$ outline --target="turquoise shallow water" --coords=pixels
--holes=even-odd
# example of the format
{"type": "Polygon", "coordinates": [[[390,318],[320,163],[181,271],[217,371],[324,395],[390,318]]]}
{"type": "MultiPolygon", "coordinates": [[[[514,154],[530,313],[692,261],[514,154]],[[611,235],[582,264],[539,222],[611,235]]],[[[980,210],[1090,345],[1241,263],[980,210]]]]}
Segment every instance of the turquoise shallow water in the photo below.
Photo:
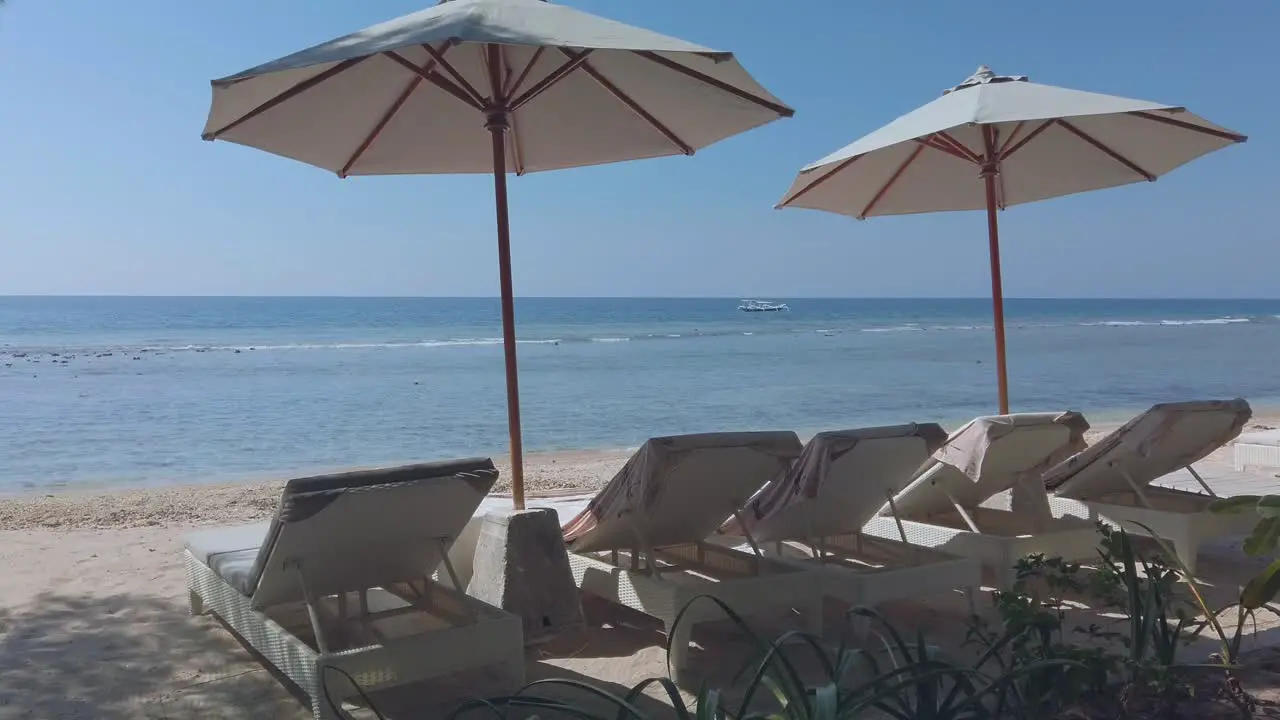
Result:
{"type": "MultiPolygon", "coordinates": [[[[93,485],[134,485],[222,480],[307,470],[504,452],[506,432],[498,302],[492,299],[176,298],[0,298],[0,493],[93,485]]],[[[855,425],[938,420],[950,427],[995,408],[994,354],[988,300],[815,300],[772,298],[790,303],[789,313],[741,313],[736,299],[525,299],[517,302],[526,446],[532,451],[633,446],[652,435],[724,429],[794,429],[803,433],[855,425]]],[[[1013,410],[1079,409],[1097,423],[1163,400],[1244,396],[1258,406],[1280,405],[1280,301],[1010,300],[1006,306],[1013,410]]]]}

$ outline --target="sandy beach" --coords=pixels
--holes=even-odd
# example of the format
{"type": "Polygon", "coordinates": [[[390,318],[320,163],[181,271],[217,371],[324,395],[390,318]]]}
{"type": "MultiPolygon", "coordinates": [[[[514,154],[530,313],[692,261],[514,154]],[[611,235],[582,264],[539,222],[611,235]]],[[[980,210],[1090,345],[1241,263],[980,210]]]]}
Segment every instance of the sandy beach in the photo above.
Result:
{"type": "MultiPolygon", "coordinates": [[[[308,718],[309,710],[211,617],[189,617],[180,557],[183,534],[200,527],[267,519],[278,501],[280,481],[208,486],[182,486],[100,493],[34,494],[0,499],[0,649],[0,720],[17,718],[308,718]]],[[[585,635],[531,651],[529,676],[592,677],[621,687],[663,671],[662,635],[642,616],[606,617],[612,610],[587,602],[591,627],[585,635]]],[[[527,472],[529,492],[592,491],[604,483],[627,459],[625,450],[531,455],[527,472]]],[[[1240,475],[1231,471],[1229,447],[1202,462],[1201,469],[1220,493],[1265,491],[1277,482],[1273,474],[1240,475]]],[[[940,603],[903,603],[894,610],[900,616],[915,619],[944,636],[955,634],[957,610],[944,597],[940,603]]],[[[1203,564],[1244,577],[1252,566],[1229,542],[1209,549],[1216,561],[1203,564]]],[[[1255,417],[1250,428],[1280,426],[1280,415],[1269,413],[1255,417]]],[[[1228,597],[1229,578],[1218,589],[1228,597]]],[[[1111,428],[1096,427],[1094,437],[1111,428]]]]}

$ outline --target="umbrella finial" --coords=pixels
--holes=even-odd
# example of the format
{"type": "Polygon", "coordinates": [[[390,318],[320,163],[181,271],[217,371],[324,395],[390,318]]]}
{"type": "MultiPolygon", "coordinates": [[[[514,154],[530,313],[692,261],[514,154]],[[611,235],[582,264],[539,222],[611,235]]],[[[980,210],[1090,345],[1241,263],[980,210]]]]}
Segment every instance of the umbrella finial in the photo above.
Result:
{"type": "Polygon", "coordinates": [[[1010,82],[1024,82],[1029,80],[1026,75],[1004,76],[997,75],[986,65],[980,65],[976,71],[957,86],[944,91],[944,95],[967,88],[986,84],[1010,82]]]}

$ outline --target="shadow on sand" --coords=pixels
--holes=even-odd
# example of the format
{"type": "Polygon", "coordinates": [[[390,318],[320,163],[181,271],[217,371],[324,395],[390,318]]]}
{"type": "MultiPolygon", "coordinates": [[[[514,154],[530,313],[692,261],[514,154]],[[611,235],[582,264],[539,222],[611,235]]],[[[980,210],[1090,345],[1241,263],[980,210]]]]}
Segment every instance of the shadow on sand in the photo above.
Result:
{"type": "Polygon", "coordinates": [[[0,622],[0,718],[57,718],[61,720],[104,720],[183,717],[221,718],[246,717],[246,709],[255,708],[255,716],[274,718],[311,717],[298,704],[258,662],[210,618],[193,618],[170,599],[130,594],[93,597],[44,594],[27,610],[3,612],[0,622]]]}
{"type": "MultiPolygon", "coordinates": [[[[91,597],[45,593],[29,609],[0,611],[0,719],[131,720],[170,718],[302,720],[313,717],[307,699],[290,682],[267,668],[262,660],[212,616],[191,617],[184,606],[168,598],[131,594],[91,597]]],[[[586,645],[609,656],[627,656],[662,639],[653,630],[594,627],[554,645],[529,649],[528,680],[553,678],[586,683],[621,697],[631,685],[588,676],[572,668],[576,652],[586,645]]],[[[388,719],[442,717],[469,698],[493,694],[483,673],[461,675],[374,695],[375,703],[388,719]]],[[[665,707],[653,698],[641,698],[636,705],[648,712],[662,713],[665,707]]],[[[567,697],[563,689],[550,689],[542,694],[567,697]]],[[[366,711],[355,710],[354,718],[373,717],[366,711]]],[[[582,694],[569,692],[576,701],[582,694]]]]}

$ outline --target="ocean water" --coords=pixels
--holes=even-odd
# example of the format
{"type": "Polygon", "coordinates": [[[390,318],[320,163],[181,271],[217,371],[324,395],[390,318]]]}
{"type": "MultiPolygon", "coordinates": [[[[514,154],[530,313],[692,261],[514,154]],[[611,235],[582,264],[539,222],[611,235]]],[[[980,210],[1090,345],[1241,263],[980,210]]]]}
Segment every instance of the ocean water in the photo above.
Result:
{"type": "MultiPolygon", "coordinates": [[[[0,299],[0,493],[83,487],[214,481],[479,454],[502,454],[507,446],[499,307],[496,299],[193,298],[14,298],[0,299]]],[[[654,435],[731,429],[793,429],[803,433],[870,424],[941,420],[947,428],[996,409],[994,357],[989,300],[776,299],[791,304],[786,313],[742,313],[737,299],[521,299],[517,304],[525,444],[529,451],[631,447],[654,435]]],[[[1261,407],[1280,405],[1280,301],[1009,300],[1007,312],[1011,403],[1015,411],[1078,409],[1094,420],[1113,420],[1159,401],[1242,396],[1261,407]]]]}

